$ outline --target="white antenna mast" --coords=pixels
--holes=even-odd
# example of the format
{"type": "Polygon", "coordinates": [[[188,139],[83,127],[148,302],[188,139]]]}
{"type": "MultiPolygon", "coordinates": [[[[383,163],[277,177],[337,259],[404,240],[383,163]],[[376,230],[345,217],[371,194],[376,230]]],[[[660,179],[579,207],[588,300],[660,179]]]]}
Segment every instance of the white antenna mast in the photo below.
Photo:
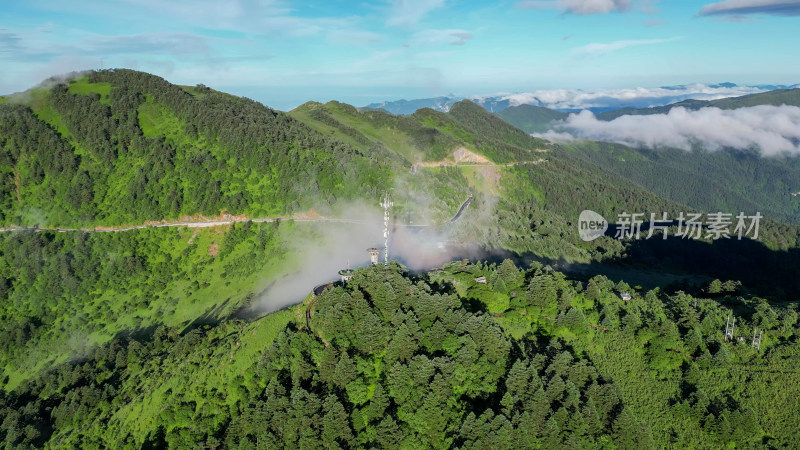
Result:
{"type": "Polygon", "coordinates": [[[393,201],[392,203],[387,195],[382,201],[380,205],[384,208],[384,232],[385,248],[384,246],[385,254],[385,264],[388,264],[389,256],[388,241],[389,243],[389,208],[393,206],[393,201]]]}

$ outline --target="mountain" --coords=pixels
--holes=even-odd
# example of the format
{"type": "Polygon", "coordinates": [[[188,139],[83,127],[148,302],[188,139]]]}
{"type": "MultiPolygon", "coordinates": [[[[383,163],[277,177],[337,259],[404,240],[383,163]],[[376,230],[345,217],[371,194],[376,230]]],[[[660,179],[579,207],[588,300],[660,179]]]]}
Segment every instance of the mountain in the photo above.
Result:
{"type": "Polygon", "coordinates": [[[424,108],[430,108],[440,111],[447,112],[452,105],[462,99],[447,97],[439,97],[423,99],[407,100],[388,101],[370,104],[362,108],[362,110],[375,109],[380,109],[393,114],[404,115],[408,115],[412,114],[418,110],[424,108]]]}
{"type": "MultiPolygon", "coordinates": [[[[707,151],[700,149],[693,151],[664,148],[656,150],[630,148],[619,144],[577,140],[560,143],[558,149],[567,149],[590,164],[600,166],[665,198],[705,211],[759,211],[767,217],[800,225],[800,202],[791,194],[800,191],[800,157],[764,157],[750,151],[735,150],[707,151]]],[[[666,114],[672,107],[680,106],[691,109],[710,107],[730,109],[760,105],[800,105],[800,88],[711,101],[687,101],[656,108],[628,110],[596,114],[599,119],[612,120],[619,114],[626,112],[632,114],[666,114]]],[[[542,133],[551,121],[563,119],[565,115],[559,112],[526,105],[506,109],[496,115],[530,133],[542,133]]]]}
{"type": "Polygon", "coordinates": [[[252,215],[281,216],[312,208],[325,210],[334,199],[353,198],[366,192],[382,192],[378,167],[368,156],[313,132],[284,113],[269,109],[254,101],[213,91],[203,86],[177,87],[158,77],[127,70],[99,71],[23,94],[1,106],[0,133],[4,140],[4,169],[0,175],[0,223],[6,225],[43,226],[117,225],[200,214],[216,215],[223,211],[252,215]],[[300,182],[312,177],[315,183],[300,182]]]}
{"type": "Polygon", "coordinates": [[[307,103],[286,114],[203,86],[175,86],[156,76],[130,70],[104,70],[50,82],[0,103],[0,199],[3,205],[0,235],[0,437],[6,447],[268,447],[324,445],[350,447],[483,447],[507,440],[542,445],[652,447],[656,441],[680,447],[790,445],[796,432],[796,409],[775,407],[775,399],[795,397],[789,360],[797,353],[797,314],[788,304],[800,290],[800,227],[764,219],[757,239],[681,239],[671,227],[667,239],[616,240],[626,212],[679,214],[699,210],[656,194],[611,165],[570,148],[534,138],[469,100],[454,102],[446,113],[427,108],[402,116],[338,103],[307,103]],[[383,244],[383,211],[376,206],[387,194],[394,204],[389,211],[389,263],[367,268],[366,248],[383,244]],[[578,233],[579,214],[588,208],[609,219],[609,234],[587,242],[578,233]],[[720,332],[727,314],[736,314],[739,338],[764,329],[761,351],[724,340],[720,332]],[[747,391],[732,388],[742,373],[758,373],[747,391]],[[331,282],[352,260],[354,271],[347,282],[331,282]]]}
{"type": "Polygon", "coordinates": [[[530,133],[542,133],[550,129],[549,123],[555,120],[562,120],[569,115],[566,113],[538,106],[528,105],[519,105],[510,107],[497,113],[496,114],[504,120],[520,129],[530,133]]]}
{"type": "MultiPolygon", "coordinates": [[[[461,97],[437,97],[424,99],[406,100],[388,101],[377,103],[373,103],[359,109],[361,110],[380,109],[392,114],[399,115],[409,115],[421,109],[427,108],[442,112],[448,112],[453,105],[466,99],[461,97]]],[[[508,99],[497,97],[477,97],[468,99],[482,106],[487,110],[491,112],[500,111],[509,107],[511,103],[508,99]]]]}
{"type": "Polygon", "coordinates": [[[763,105],[773,105],[778,106],[783,105],[800,106],[800,88],[771,90],[767,92],[715,100],[685,100],[667,105],[648,108],[623,108],[611,111],[597,113],[596,117],[601,120],[611,120],[624,115],[638,115],[667,114],[672,108],[681,107],[691,110],[695,110],[706,107],[714,107],[722,109],[733,109],[763,105]]]}
{"type": "MultiPolygon", "coordinates": [[[[705,107],[714,107],[722,109],[733,109],[763,105],[781,105],[800,106],[800,88],[792,89],[779,89],[766,92],[737,97],[733,97],[714,100],[685,100],[661,106],[646,108],[629,108],[613,109],[609,111],[598,111],[594,107],[595,115],[598,119],[608,121],[626,115],[640,115],[667,114],[672,108],[679,107],[695,110],[705,107]]],[[[507,122],[529,133],[543,133],[551,128],[547,125],[554,120],[561,120],[567,117],[567,112],[554,110],[540,106],[523,104],[505,109],[495,113],[507,122]]]]}
{"type": "Polygon", "coordinates": [[[570,89],[544,90],[506,94],[475,96],[467,98],[454,96],[409,100],[387,101],[368,105],[362,109],[382,109],[393,114],[411,114],[420,108],[429,108],[445,112],[455,103],[461,100],[468,99],[482,106],[488,111],[498,113],[513,106],[528,105],[543,107],[563,112],[575,112],[586,110],[598,113],[627,109],[637,109],[667,105],[688,100],[712,100],[758,93],[766,91],[798,88],[798,85],[787,86],[781,85],[740,86],[733,83],[705,84],[698,83],[689,85],[664,86],[656,88],[616,89],[598,89],[592,90],[570,89]]]}
{"type": "Polygon", "coordinates": [[[800,224],[800,202],[791,194],[800,191],[800,157],[765,157],[751,152],[727,150],[713,152],[698,150],[689,152],[678,149],[661,149],[657,150],[635,149],[617,144],[586,141],[567,142],[561,146],[591,164],[602,167],[665,198],[706,211],[758,211],[767,217],[790,223],[800,224]]]}

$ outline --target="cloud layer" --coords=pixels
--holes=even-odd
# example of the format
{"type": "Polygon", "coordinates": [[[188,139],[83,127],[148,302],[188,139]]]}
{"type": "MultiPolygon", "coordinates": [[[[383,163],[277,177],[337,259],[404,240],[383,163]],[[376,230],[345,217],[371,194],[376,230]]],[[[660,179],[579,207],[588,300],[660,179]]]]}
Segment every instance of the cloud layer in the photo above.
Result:
{"type": "Polygon", "coordinates": [[[540,136],[555,140],[572,139],[577,138],[618,143],[634,147],[643,147],[653,149],[669,147],[687,150],[698,147],[713,151],[725,148],[742,149],[757,149],[766,157],[786,154],[800,155],[800,107],[763,105],[753,107],[730,110],[715,108],[704,108],[693,111],[681,107],[673,109],[667,114],[632,116],[623,116],[611,121],[600,121],[589,111],[572,114],[565,120],[553,123],[553,131],[540,136]]]}
{"type": "Polygon", "coordinates": [[[739,16],[747,14],[764,14],[786,16],[796,16],[800,15],[800,0],[727,0],[710,4],[703,7],[698,15],[724,15],[739,16]]]}
{"type": "Polygon", "coordinates": [[[727,85],[696,84],[650,88],[580,90],[570,89],[540,90],[522,93],[501,95],[500,100],[508,100],[510,106],[517,106],[523,104],[528,104],[547,107],[553,109],[570,110],[593,109],[609,109],[629,106],[634,107],[647,107],[664,105],[688,99],[709,100],[746,95],[766,91],[758,87],[727,85]]]}
{"type": "Polygon", "coordinates": [[[673,38],[664,39],[630,40],[623,40],[606,43],[593,43],[583,46],[575,48],[572,52],[573,56],[596,56],[605,54],[631,47],[657,44],[674,41],[680,39],[678,36],[673,38]]]}
{"type": "Polygon", "coordinates": [[[386,23],[390,26],[409,27],[416,25],[419,22],[429,13],[434,10],[441,8],[445,5],[445,0],[391,0],[389,16],[386,23]]]}
{"type": "Polygon", "coordinates": [[[529,9],[549,9],[560,10],[569,13],[578,15],[603,14],[613,12],[624,12],[630,7],[630,0],[545,0],[543,1],[523,1],[518,3],[518,7],[529,9]]]}

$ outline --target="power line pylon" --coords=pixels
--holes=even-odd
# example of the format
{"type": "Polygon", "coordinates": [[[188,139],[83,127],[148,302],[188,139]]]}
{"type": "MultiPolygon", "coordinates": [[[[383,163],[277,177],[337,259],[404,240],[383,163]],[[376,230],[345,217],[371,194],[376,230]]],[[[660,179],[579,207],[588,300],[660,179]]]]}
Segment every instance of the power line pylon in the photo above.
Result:
{"type": "Polygon", "coordinates": [[[726,322],[725,335],[725,339],[726,343],[729,340],[733,341],[734,337],[735,319],[735,315],[731,321],[731,316],[729,315],[726,322]]]}
{"type": "Polygon", "coordinates": [[[758,351],[760,351],[760,347],[761,341],[763,334],[763,330],[754,329],[754,334],[752,342],[752,347],[758,351]]]}

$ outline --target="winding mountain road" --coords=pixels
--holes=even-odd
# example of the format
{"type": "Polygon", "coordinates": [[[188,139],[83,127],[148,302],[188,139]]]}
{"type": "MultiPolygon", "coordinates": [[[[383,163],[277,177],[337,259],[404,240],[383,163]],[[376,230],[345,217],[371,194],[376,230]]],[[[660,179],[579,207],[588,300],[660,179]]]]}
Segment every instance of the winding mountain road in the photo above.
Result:
{"type": "Polygon", "coordinates": [[[98,233],[119,232],[151,228],[176,227],[201,228],[227,225],[237,223],[252,222],[256,223],[282,221],[307,222],[338,223],[367,224],[379,224],[382,222],[351,219],[321,218],[256,218],[252,219],[228,219],[201,221],[185,221],[114,227],[78,228],[51,228],[29,227],[10,227],[0,228],[0,232],[28,231],[39,232],[43,231],[58,232],[75,232],[98,233]]]}
{"type": "MultiPolygon", "coordinates": [[[[0,233],[5,232],[25,231],[34,232],[59,232],[63,233],[70,232],[101,233],[120,232],[152,228],[176,227],[201,228],[220,226],[238,223],[252,222],[257,223],[283,221],[329,223],[339,223],[373,225],[382,225],[382,221],[373,221],[354,219],[332,218],[293,218],[274,217],[270,218],[220,219],[215,220],[181,221],[125,226],[100,226],[92,228],[54,228],[32,227],[0,227],[0,233]]],[[[470,203],[472,199],[472,194],[467,199],[461,206],[454,217],[450,219],[450,223],[455,222],[470,203]]],[[[431,225],[413,225],[415,227],[426,227],[431,225]]],[[[401,227],[412,225],[394,224],[401,227]]]]}

